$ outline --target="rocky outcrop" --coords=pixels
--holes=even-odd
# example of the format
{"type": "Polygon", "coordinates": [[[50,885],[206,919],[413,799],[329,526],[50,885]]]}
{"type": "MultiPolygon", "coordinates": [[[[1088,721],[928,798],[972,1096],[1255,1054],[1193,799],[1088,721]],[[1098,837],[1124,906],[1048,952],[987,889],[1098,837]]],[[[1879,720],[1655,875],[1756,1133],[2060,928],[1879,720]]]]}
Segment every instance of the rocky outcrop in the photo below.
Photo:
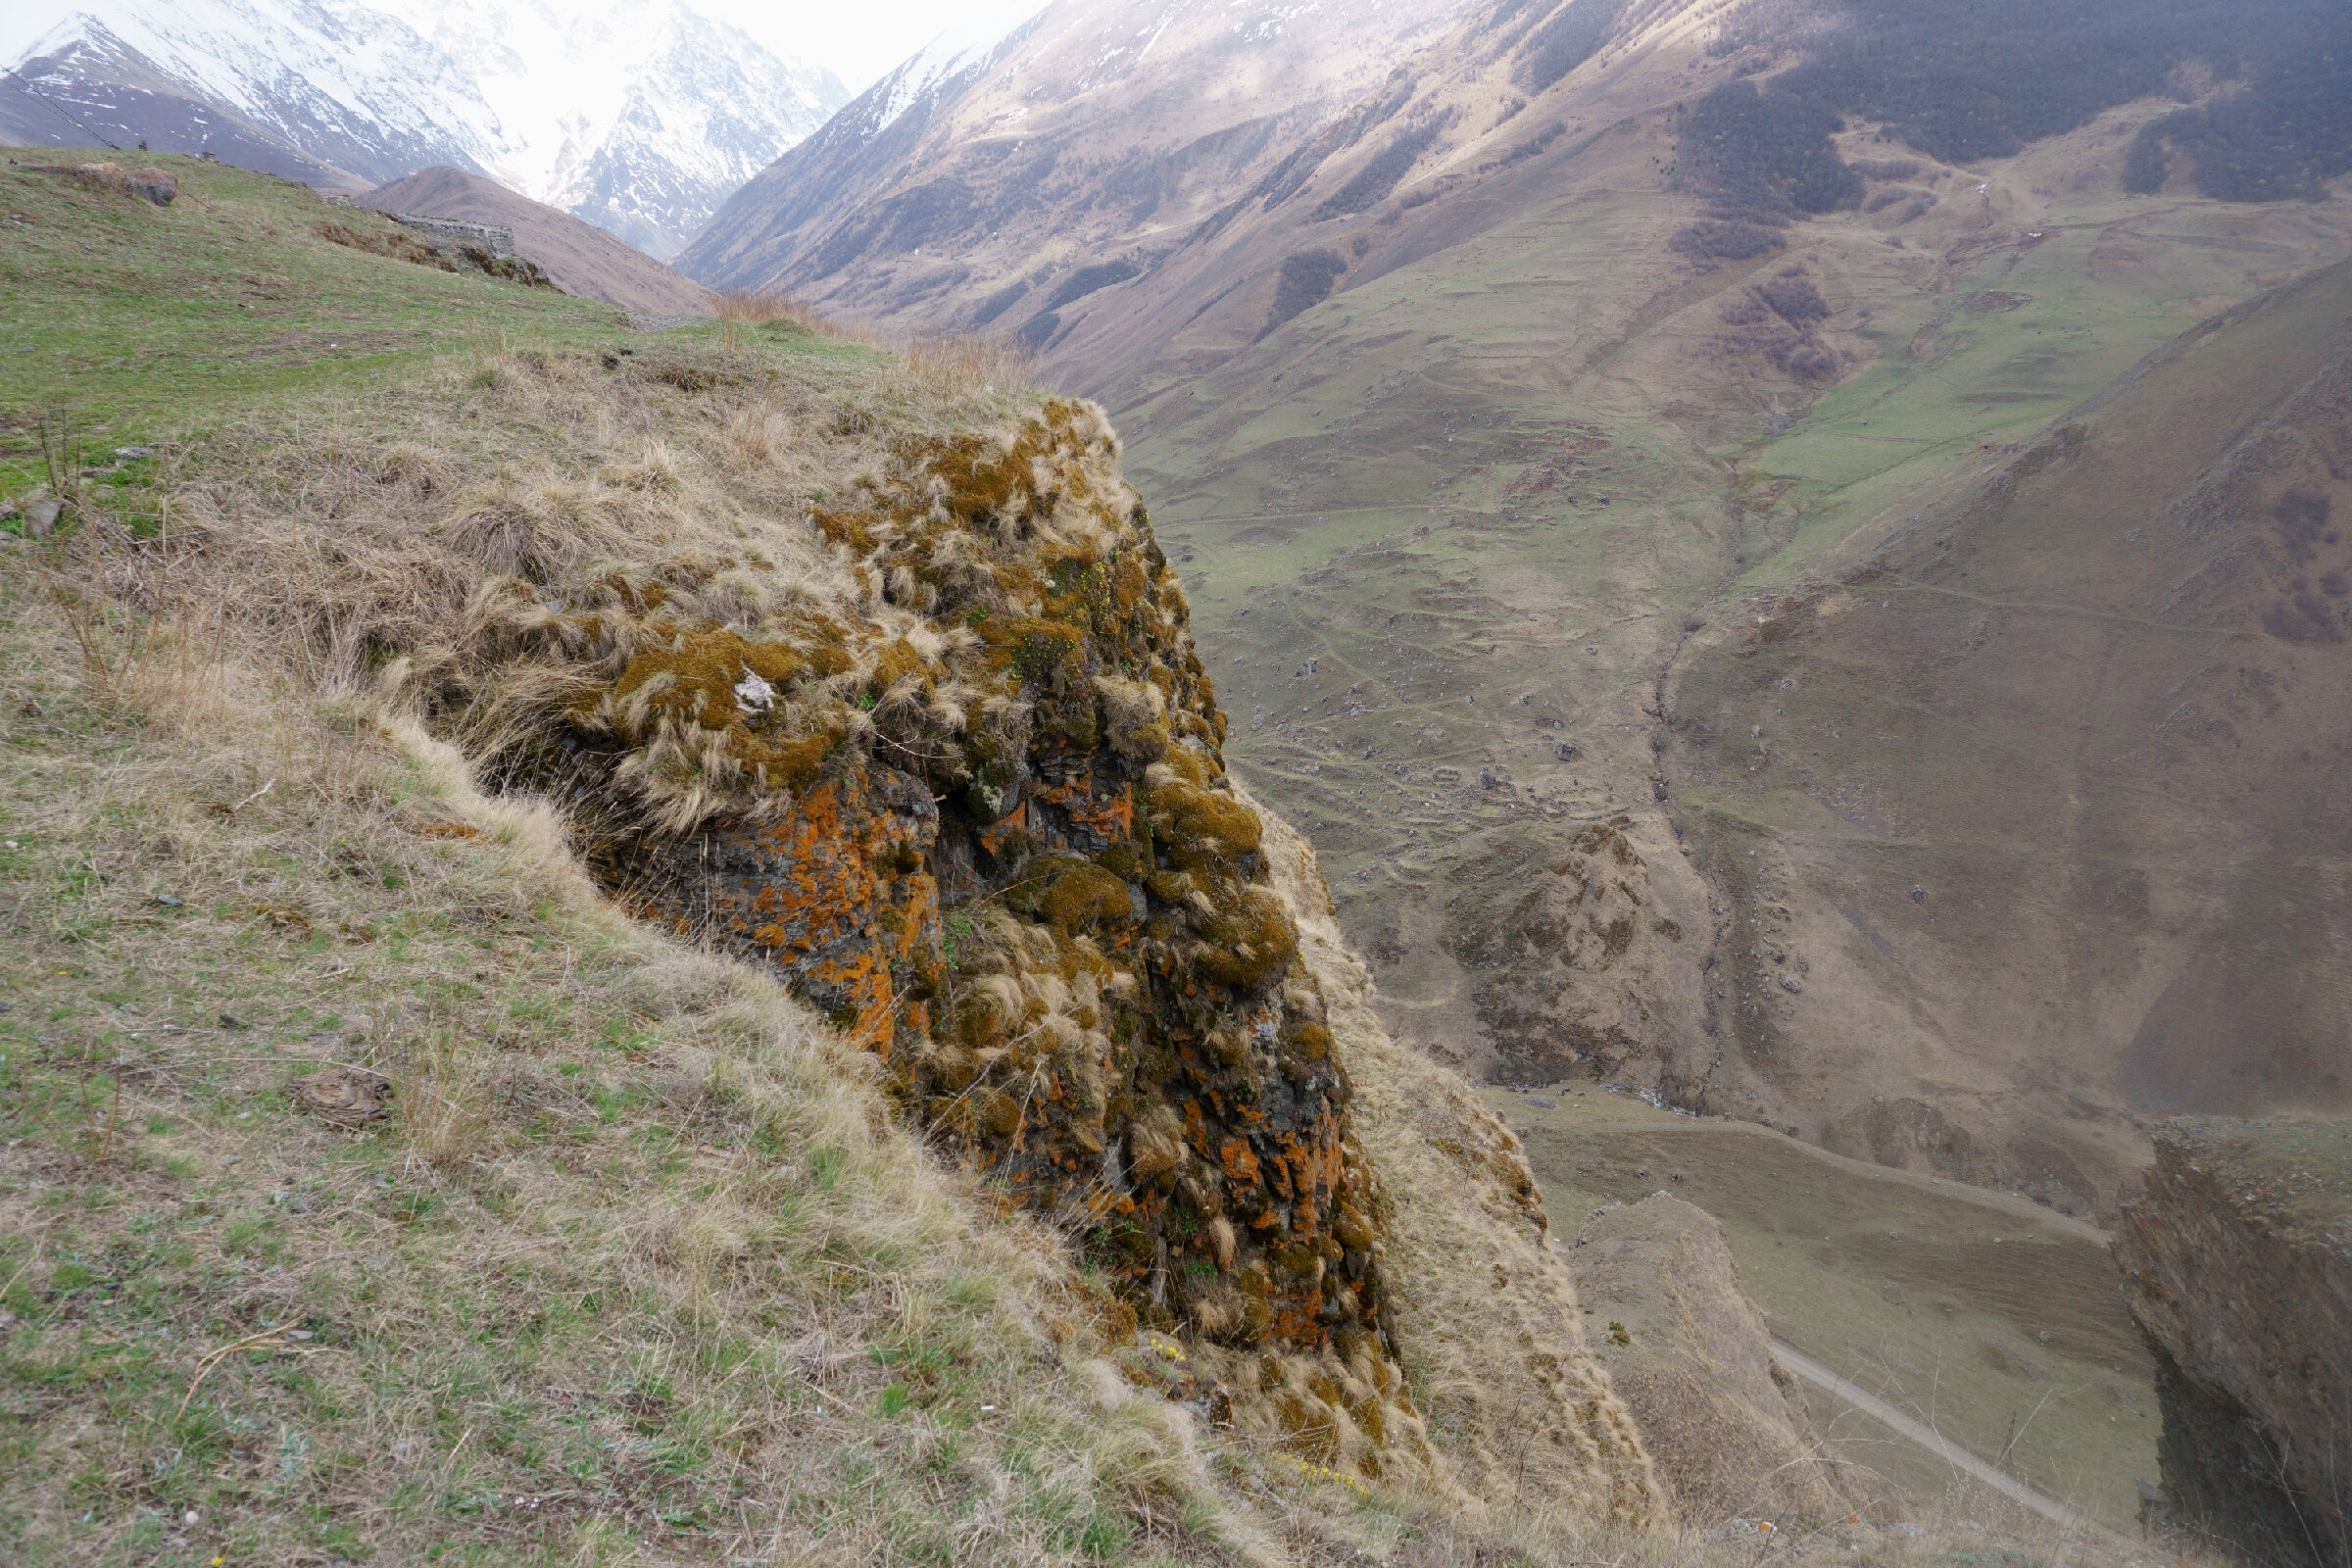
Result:
{"type": "Polygon", "coordinates": [[[1226,723],[1187,633],[1187,609],[1097,410],[1055,401],[1011,434],[904,439],[884,469],[813,511],[833,565],[818,581],[760,557],[681,555],[553,587],[514,577],[483,598],[475,642],[502,650],[504,725],[527,735],[525,776],[570,799],[591,864],[636,911],[770,964],[874,1056],[897,1103],[1002,1189],[1080,1235],[1120,1313],[1190,1343],[1160,1380],[1321,1463],[1366,1473],[1427,1457],[1420,1421],[1400,1376],[1384,1195],[1350,1126],[1351,1088],[1289,907],[1269,882],[1260,817],[1232,792],[1219,751],[1226,723]]]}
{"type": "Polygon", "coordinates": [[[1605,1210],[1587,1223],[1569,1257],[1577,1291],[1604,1344],[1610,1379],[1633,1414],[1680,1518],[1706,1527],[1729,1517],[1842,1515],[1849,1509],[1845,1480],[1824,1451],[1810,1422],[1801,1387],[1774,1356],[1764,1317],[1740,1290],[1737,1269],[1717,1220],[1693,1205],[1663,1194],[1605,1210]]]}
{"type": "Polygon", "coordinates": [[[508,249],[535,262],[560,290],[574,297],[601,300],[648,318],[708,317],[717,309],[715,296],[600,226],[521,195],[487,178],[449,167],[427,168],[366,194],[358,204],[388,213],[424,214],[509,232],[508,249]]]}
{"type": "Polygon", "coordinates": [[[2156,1136],[2157,1163],[2136,1197],[2125,1204],[2114,1247],[2132,1309],[2156,1353],[2163,1421],[2159,1461],[2174,1517],[2257,1564],[2342,1565],[2352,1553],[2347,1512],[2352,1506],[2352,1124],[2192,1118],[2166,1123],[2156,1136]]]}

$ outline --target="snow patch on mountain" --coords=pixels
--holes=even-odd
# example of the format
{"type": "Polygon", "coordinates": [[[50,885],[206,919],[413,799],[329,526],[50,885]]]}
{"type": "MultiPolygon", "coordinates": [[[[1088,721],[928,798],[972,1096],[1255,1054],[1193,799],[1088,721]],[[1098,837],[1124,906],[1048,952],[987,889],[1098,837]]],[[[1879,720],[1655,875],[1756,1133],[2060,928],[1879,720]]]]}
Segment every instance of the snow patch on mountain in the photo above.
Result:
{"type": "Polygon", "coordinates": [[[869,135],[878,135],[917,104],[938,97],[970,74],[987,69],[1000,47],[1036,14],[1030,10],[973,18],[943,32],[864,94],[869,135]]]}

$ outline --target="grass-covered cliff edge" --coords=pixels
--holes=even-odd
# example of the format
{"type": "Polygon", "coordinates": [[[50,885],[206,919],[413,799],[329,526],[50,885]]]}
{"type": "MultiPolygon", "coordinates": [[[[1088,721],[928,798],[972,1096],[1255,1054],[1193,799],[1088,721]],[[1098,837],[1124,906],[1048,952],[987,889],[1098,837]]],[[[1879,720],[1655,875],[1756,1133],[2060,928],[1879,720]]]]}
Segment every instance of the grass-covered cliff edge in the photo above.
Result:
{"type": "MultiPolygon", "coordinates": [[[[890,352],[782,318],[638,334],[608,310],[344,244],[300,187],[180,163],[181,200],[160,209],[32,171],[0,170],[0,303],[36,352],[1,405],[13,517],[0,581],[0,1557],[27,1562],[1463,1562],[1708,1558],[1727,1548],[1675,1533],[1637,1435],[1590,1356],[1515,1140],[1454,1078],[1382,1035],[1305,847],[1224,778],[1215,696],[1191,658],[1185,612],[1098,414],[1025,389],[985,353],[890,352]]],[[[1773,1548],[1824,1559],[1923,1557],[1948,1544],[1851,1525],[1773,1548]]]]}
{"type": "MultiPolygon", "coordinates": [[[[7,1073],[8,1536],[32,1560],[474,1554],[1047,1561],[1286,1555],[1284,1541],[1401,1528],[1400,1507],[1474,1514],[1505,1466],[1562,1528],[1638,1531],[1664,1523],[1643,1453],[1583,1348],[1510,1137],[1466,1096],[1412,1095],[1449,1163],[1385,1195],[1350,1109],[1348,1065],[1250,809],[1223,780],[1217,709],[1101,416],[1033,394],[984,355],[891,354],[783,318],[649,337],[568,302],[346,245],[299,188],[193,168],[164,209],[44,172],[12,171],[11,306],[68,368],[25,389],[7,599],[7,1073]],[[500,333],[324,370],[299,357],[234,396],[208,379],[75,374],[148,315],[163,355],[223,353],[261,286],[322,316],[483,315],[500,333]],[[1413,1277],[1416,1214],[1446,1200],[1449,1245],[1525,1273],[1529,1353],[1451,1330],[1413,1277]],[[214,274],[254,232],[272,239],[270,281],[214,274]]],[[[267,360],[284,327],[227,350],[267,360]]]]}

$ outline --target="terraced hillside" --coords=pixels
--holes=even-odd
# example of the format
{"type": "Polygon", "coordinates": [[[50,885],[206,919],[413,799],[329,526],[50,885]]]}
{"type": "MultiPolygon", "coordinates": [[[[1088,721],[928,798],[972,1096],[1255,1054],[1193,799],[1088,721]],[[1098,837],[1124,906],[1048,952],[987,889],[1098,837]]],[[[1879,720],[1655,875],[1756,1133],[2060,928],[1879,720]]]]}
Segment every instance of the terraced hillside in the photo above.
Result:
{"type": "Polygon", "coordinates": [[[1805,586],[1757,594],[1688,643],[1667,684],[1667,777],[1720,886],[1732,892],[1727,1063],[1809,1087],[1827,1141],[1851,1152],[1981,1178],[1999,1161],[1975,1129],[2002,1126],[2032,1191],[2078,1211],[2094,1203],[2107,1174],[2081,1152],[2123,1139],[2125,1114],[2220,1109],[2248,1114],[2338,1110],[2352,1093],[2341,958],[2352,933],[2341,900],[2344,808],[2330,776],[2346,743],[2344,456],[2352,431],[2352,266],[2340,265],[2212,318],[1965,489],[1819,563],[1805,586]],[[1944,1090],[1931,1102],[1886,1066],[1880,1044],[1895,1028],[1911,1043],[1910,1071],[1944,1090]],[[1773,980],[1807,959],[1803,994],[1783,1004],[1773,980]]]}
{"type": "MultiPolygon", "coordinates": [[[[1170,491],[1158,514],[1205,621],[1221,630],[1240,759],[1325,845],[1353,931],[1380,961],[1393,1026],[1439,1051],[1529,1082],[1599,1066],[1699,1104],[1821,1132],[1852,1106],[1813,1101],[1824,1075],[1797,1081],[1762,1053],[1718,1066],[1740,1005],[1801,1039],[1807,1001],[1749,963],[1738,1002],[1706,965],[1730,960],[1731,866],[1685,858],[1660,758],[1660,679],[1681,641],[1710,624],[1735,632],[1748,587],[1801,580],[1812,557],[1891,508],[1898,518],[2083,398],[2223,299],[2278,275],[2258,265],[2278,255],[2323,257],[2343,242],[2328,208],[2245,213],[2183,197],[2159,215],[2113,204],[2065,221],[2036,200],[2026,227],[1948,231],[1933,255],[1892,248],[1872,224],[1818,221],[1806,233],[1807,281],[1837,309],[1817,326],[1861,363],[1828,397],[1741,360],[1728,323],[1788,262],[1693,276],[1657,291],[1608,273],[1627,222],[1661,205],[1635,239],[1663,240],[1676,215],[1654,192],[1525,215],[1472,245],[1492,270],[1469,282],[1439,262],[1355,288],[1237,365],[1151,401],[1134,417],[1138,466],[1170,491]],[[1641,876],[1601,877],[1619,839],[1641,862],[1641,876]]],[[[1918,1096],[1933,1068],[1883,1054],[1878,1093],[1918,1096]]],[[[1977,1179],[2040,1181],[2048,1162],[1995,1155],[1964,1168],[1977,1179]]],[[[2070,1158],[2112,1172],[2091,1121],[2067,1119],[2070,1158]]],[[[2002,170],[1984,169],[1985,197],[2026,200],[2002,170]]],[[[1615,172],[1634,175],[1647,158],[1634,142],[1615,172]]],[[[2098,1102],[2110,1115],[2123,1102],[2109,1079],[2098,1102]]],[[[1997,1147],[2008,1129],[1979,1121],[1980,1137],[1997,1147]]]]}

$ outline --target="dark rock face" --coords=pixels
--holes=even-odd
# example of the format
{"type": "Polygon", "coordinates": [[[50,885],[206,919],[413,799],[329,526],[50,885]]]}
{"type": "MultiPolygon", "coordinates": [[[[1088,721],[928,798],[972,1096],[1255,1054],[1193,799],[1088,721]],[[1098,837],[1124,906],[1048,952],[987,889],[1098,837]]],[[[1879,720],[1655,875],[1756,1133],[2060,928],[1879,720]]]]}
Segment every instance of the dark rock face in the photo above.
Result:
{"type": "Polygon", "coordinates": [[[2261,1123],[2196,1117],[2168,1123],[2157,1137],[2158,1162],[2138,1197],[2125,1204],[2115,1246],[2132,1310],[2156,1352],[2164,1423],[2159,1459],[2173,1513],[2252,1563],[2340,1566],[2352,1557],[2352,1123],[2261,1123]]]}
{"type": "Polygon", "coordinates": [[[1234,1400],[1318,1461],[1369,1471],[1427,1449],[1396,1365],[1383,1197],[1348,1123],[1351,1091],[1290,911],[1269,881],[1258,815],[1233,794],[1218,754],[1226,723],[1189,639],[1186,606],[1092,408],[1055,402],[1016,436],[906,442],[890,472],[815,516],[846,580],[870,586],[870,601],[731,622],[711,613],[721,573],[740,584],[745,563],[677,563],[638,579],[618,572],[557,608],[543,589],[516,586],[493,625],[566,670],[555,722],[592,863],[630,907],[766,962],[877,1058],[902,1108],[1021,1202],[1080,1232],[1123,1312],[1193,1345],[1173,1392],[1234,1400]]]}

